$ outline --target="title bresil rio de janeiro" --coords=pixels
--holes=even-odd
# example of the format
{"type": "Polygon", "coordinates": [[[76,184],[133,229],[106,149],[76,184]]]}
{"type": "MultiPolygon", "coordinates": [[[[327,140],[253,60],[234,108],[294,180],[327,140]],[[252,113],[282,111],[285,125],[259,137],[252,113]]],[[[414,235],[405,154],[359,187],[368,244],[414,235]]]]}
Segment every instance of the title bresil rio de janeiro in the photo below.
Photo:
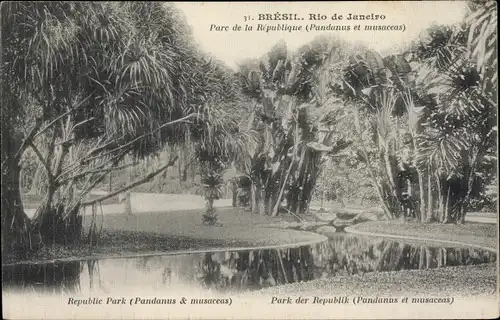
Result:
{"type": "MultiPolygon", "coordinates": [[[[312,21],[315,20],[317,21],[326,20],[383,20],[387,19],[385,15],[372,13],[368,14],[358,14],[348,13],[347,15],[335,13],[331,15],[329,15],[318,13],[309,13],[308,16],[308,20],[312,21]]],[[[297,21],[304,20],[306,19],[298,14],[292,13],[278,13],[262,13],[258,14],[258,20],[275,21],[297,21]]]]}
{"type": "Polygon", "coordinates": [[[258,20],[255,31],[262,31],[266,32],[279,31],[304,31],[308,32],[313,31],[328,31],[373,30],[389,30],[404,31],[404,25],[400,26],[365,25],[363,29],[360,24],[355,25],[341,24],[338,22],[356,22],[365,21],[370,22],[374,21],[383,22],[387,18],[385,14],[371,13],[360,14],[354,13],[333,13],[329,14],[317,13],[302,14],[290,13],[283,13],[278,12],[274,13],[260,13],[255,16],[249,15],[244,17],[245,22],[258,20]],[[310,21],[307,25],[299,24],[294,24],[295,21],[310,21]],[[281,21],[283,23],[263,23],[270,21],[276,22],[281,21]]]}

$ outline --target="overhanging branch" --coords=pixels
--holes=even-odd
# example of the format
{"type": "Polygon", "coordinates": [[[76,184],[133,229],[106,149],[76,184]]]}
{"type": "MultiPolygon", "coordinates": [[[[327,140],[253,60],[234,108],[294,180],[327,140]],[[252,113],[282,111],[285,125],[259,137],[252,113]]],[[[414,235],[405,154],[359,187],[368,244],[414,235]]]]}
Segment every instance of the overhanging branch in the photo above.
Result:
{"type": "Polygon", "coordinates": [[[103,172],[104,173],[108,173],[114,171],[118,171],[127,168],[136,164],[137,164],[137,162],[133,163],[131,163],[117,167],[105,168],[99,168],[113,161],[111,159],[103,164],[95,168],[92,168],[83,172],[76,174],[64,179],[61,179],[60,184],[63,184],[68,181],[80,178],[89,174],[94,174],[103,172]]]}
{"type": "Polygon", "coordinates": [[[15,156],[16,162],[20,162],[19,161],[24,151],[32,142],[35,137],[37,130],[41,127],[42,123],[42,121],[40,117],[35,120],[35,124],[21,144],[21,145],[15,156]]]}
{"type": "Polygon", "coordinates": [[[32,140],[30,143],[29,141],[29,145],[35,153],[38,159],[43,165],[47,173],[47,175],[50,183],[51,182],[52,182],[54,177],[53,177],[49,163],[48,163],[39,150],[34,144],[32,140]]]}
{"type": "Polygon", "coordinates": [[[137,186],[149,181],[172,165],[178,160],[178,156],[173,156],[167,164],[154,171],[150,173],[144,177],[131,183],[120,189],[111,193],[94,200],[87,201],[82,203],[82,206],[88,206],[105,200],[113,197],[119,194],[127,191],[137,186]]]}
{"type": "MultiPolygon", "coordinates": [[[[157,128],[142,135],[141,135],[125,144],[121,145],[118,147],[113,149],[102,155],[103,156],[105,156],[117,151],[125,148],[133,144],[141,139],[158,131],[166,127],[167,126],[186,121],[191,118],[196,117],[198,117],[198,114],[194,113],[192,113],[182,118],[171,121],[163,124],[157,128]]],[[[91,152],[94,153],[102,150],[104,148],[96,148],[96,149],[91,152]]]]}
{"type": "Polygon", "coordinates": [[[92,93],[80,102],[75,106],[71,108],[66,112],[57,117],[49,123],[43,128],[34,136],[35,138],[40,135],[48,129],[55,123],[59,120],[70,114],[78,109],[83,106],[86,101],[92,96],[94,92],[92,92],[92,93]]]}

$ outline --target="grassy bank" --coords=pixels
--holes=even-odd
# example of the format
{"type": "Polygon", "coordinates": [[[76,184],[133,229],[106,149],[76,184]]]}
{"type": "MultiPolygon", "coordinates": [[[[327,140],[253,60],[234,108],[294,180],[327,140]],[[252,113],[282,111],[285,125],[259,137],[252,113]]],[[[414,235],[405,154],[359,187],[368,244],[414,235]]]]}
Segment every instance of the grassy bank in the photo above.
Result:
{"type": "Polygon", "coordinates": [[[76,260],[88,257],[98,258],[115,257],[137,254],[150,254],[177,251],[183,251],[207,249],[223,247],[227,247],[248,246],[252,244],[241,241],[237,242],[231,240],[219,239],[201,239],[157,234],[146,232],[140,232],[113,230],[103,230],[100,235],[97,246],[90,246],[85,244],[66,246],[61,245],[47,246],[31,254],[29,258],[17,257],[12,256],[4,259],[3,264],[20,263],[38,263],[48,261],[64,259],[74,259],[76,260]]]}
{"type": "Polygon", "coordinates": [[[420,270],[407,270],[392,272],[369,273],[350,276],[340,276],[327,279],[319,279],[308,282],[283,285],[262,290],[254,294],[282,294],[287,295],[291,293],[296,295],[321,296],[345,295],[382,296],[396,297],[401,296],[418,296],[427,297],[431,296],[444,297],[450,297],[486,295],[494,295],[497,289],[496,268],[495,262],[483,265],[451,267],[420,270]]]}
{"type": "MultiPolygon", "coordinates": [[[[284,285],[261,290],[258,294],[286,295],[291,292],[295,295],[321,296],[344,295],[387,296],[394,297],[399,295],[404,296],[423,296],[450,297],[487,295],[492,297],[497,291],[497,276],[498,272],[496,262],[481,265],[449,267],[444,268],[417,270],[405,270],[394,272],[378,272],[313,280],[309,282],[284,285]]],[[[349,227],[354,232],[363,232],[426,239],[431,239],[435,241],[452,241],[492,248],[497,248],[498,244],[497,233],[497,226],[493,224],[471,223],[461,225],[432,223],[428,224],[423,224],[415,222],[389,221],[371,221],[349,227]]]]}
{"type": "Polygon", "coordinates": [[[418,222],[386,221],[372,221],[352,226],[349,229],[354,232],[364,232],[406,237],[405,236],[439,240],[459,242],[467,244],[477,245],[490,248],[497,248],[498,244],[497,233],[497,225],[492,224],[472,223],[468,223],[463,225],[432,223],[422,224],[418,222]]]}
{"type": "MultiPolygon", "coordinates": [[[[265,225],[276,222],[283,218],[255,215],[240,209],[230,208],[218,208],[217,213],[221,226],[205,226],[201,221],[203,210],[185,210],[165,212],[139,213],[131,215],[123,214],[106,214],[97,217],[97,227],[102,229],[97,246],[82,245],[70,246],[56,245],[44,248],[30,255],[29,258],[16,256],[5,257],[1,264],[28,262],[33,263],[61,259],[78,259],[86,257],[122,256],[127,255],[161,253],[180,251],[251,247],[296,245],[303,243],[312,243],[326,240],[326,238],[315,233],[292,230],[269,228],[265,225]]],[[[90,217],[85,215],[84,226],[88,227],[90,223],[90,217]]]]}

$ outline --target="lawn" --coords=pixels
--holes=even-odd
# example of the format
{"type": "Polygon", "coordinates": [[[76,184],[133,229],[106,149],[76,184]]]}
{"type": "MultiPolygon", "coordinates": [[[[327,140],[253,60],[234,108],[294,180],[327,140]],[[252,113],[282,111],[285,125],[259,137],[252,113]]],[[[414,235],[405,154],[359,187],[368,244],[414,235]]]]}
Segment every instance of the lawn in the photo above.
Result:
{"type": "Polygon", "coordinates": [[[468,223],[461,225],[452,224],[430,223],[423,224],[418,222],[405,222],[392,220],[394,221],[372,221],[352,226],[347,230],[354,233],[358,232],[391,235],[405,237],[413,237],[458,242],[486,247],[496,251],[498,244],[497,232],[498,226],[494,224],[472,223],[468,223]]]}
{"type": "Polygon", "coordinates": [[[291,293],[295,295],[322,296],[344,295],[385,296],[396,297],[400,295],[411,296],[438,296],[436,297],[491,295],[495,294],[497,286],[496,271],[496,263],[482,264],[484,265],[451,267],[420,270],[405,270],[394,272],[379,272],[345,276],[339,276],[327,279],[320,279],[307,282],[289,284],[265,289],[254,293],[260,295],[282,294],[286,295],[291,293]]]}
{"type": "MultiPolygon", "coordinates": [[[[165,212],[141,213],[128,215],[122,214],[110,214],[98,217],[98,224],[102,220],[102,226],[104,230],[113,231],[143,232],[174,237],[198,239],[200,243],[204,241],[222,241],[232,247],[241,246],[237,244],[260,246],[295,245],[301,243],[308,243],[326,240],[327,239],[314,233],[266,227],[270,224],[283,219],[266,216],[256,215],[242,209],[228,207],[217,209],[218,220],[221,226],[205,226],[202,222],[203,210],[184,210],[165,212]]],[[[84,223],[89,224],[88,218],[84,223]]]]}
{"type": "MultiPolygon", "coordinates": [[[[23,262],[38,262],[56,260],[76,260],[91,257],[116,257],[143,254],[157,254],[173,252],[199,250],[219,250],[223,249],[274,246],[295,246],[325,241],[326,237],[310,232],[273,228],[265,226],[284,219],[252,214],[244,210],[231,208],[217,208],[218,219],[222,226],[204,226],[201,219],[204,210],[183,210],[164,212],[125,214],[106,214],[97,216],[97,223],[98,229],[102,229],[97,246],[91,247],[87,245],[69,246],[58,245],[44,248],[30,255],[29,259],[18,257],[4,257],[3,264],[23,262]]],[[[87,228],[90,224],[90,216],[85,215],[83,225],[87,228]]]]}

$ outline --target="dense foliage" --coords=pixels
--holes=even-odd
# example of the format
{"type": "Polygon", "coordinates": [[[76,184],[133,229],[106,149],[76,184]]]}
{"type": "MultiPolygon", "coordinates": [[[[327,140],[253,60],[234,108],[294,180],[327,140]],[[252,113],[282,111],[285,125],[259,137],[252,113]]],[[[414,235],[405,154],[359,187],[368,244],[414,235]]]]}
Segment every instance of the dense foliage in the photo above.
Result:
{"type": "MultiPolygon", "coordinates": [[[[88,193],[107,178],[110,172],[119,171],[172,146],[187,141],[205,141],[213,126],[220,127],[224,118],[214,114],[220,101],[227,100],[232,91],[228,89],[232,82],[225,69],[198,50],[192,39],[184,19],[173,5],[153,2],[147,3],[111,2],[9,2],[2,5],[2,160],[2,245],[8,251],[24,251],[40,244],[67,243],[80,240],[81,230],[80,208],[117,195],[154,178],[176,162],[178,155],[173,153],[160,165],[136,180],[100,199],[85,200],[88,193]],[[20,165],[32,162],[35,157],[43,174],[32,178],[45,197],[32,220],[24,214],[20,193],[21,182],[20,165]]],[[[93,243],[96,230],[91,228],[87,240],[93,243]]]]}
{"type": "MultiPolygon", "coordinates": [[[[387,217],[411,216],[422,221],[431,220],[464,222],[466,211],[484,206],[488,202],[483,191],[495,178],[497,165],[496,144],[497,129],[496,124],[497,115],[496,88],[490,81],[496,77],[496,72],[485,66],[484,59],[489,59],[487,65],[496,65],[496,34],[486,33],[476,34],[477,25],[487,20],[496,20],[496,13],[493,3],[478,8],[464,23],[450,26],[435,25],[426,30],[405,53],[383,57],[373,51],[352,55],[344,77],[344,100],[355,109],[353,114],[359,140],[359,156],[369,168],[368,172],[387,217]],[[477,41],[476,36],[481,36],[488,45],[478,49],[485,42],[477,41]],[[478,50],[483,50],[478,56],[478,50]]],[[[490,25],[486,24],[484,29],[489,30],[490,25]]]]}

